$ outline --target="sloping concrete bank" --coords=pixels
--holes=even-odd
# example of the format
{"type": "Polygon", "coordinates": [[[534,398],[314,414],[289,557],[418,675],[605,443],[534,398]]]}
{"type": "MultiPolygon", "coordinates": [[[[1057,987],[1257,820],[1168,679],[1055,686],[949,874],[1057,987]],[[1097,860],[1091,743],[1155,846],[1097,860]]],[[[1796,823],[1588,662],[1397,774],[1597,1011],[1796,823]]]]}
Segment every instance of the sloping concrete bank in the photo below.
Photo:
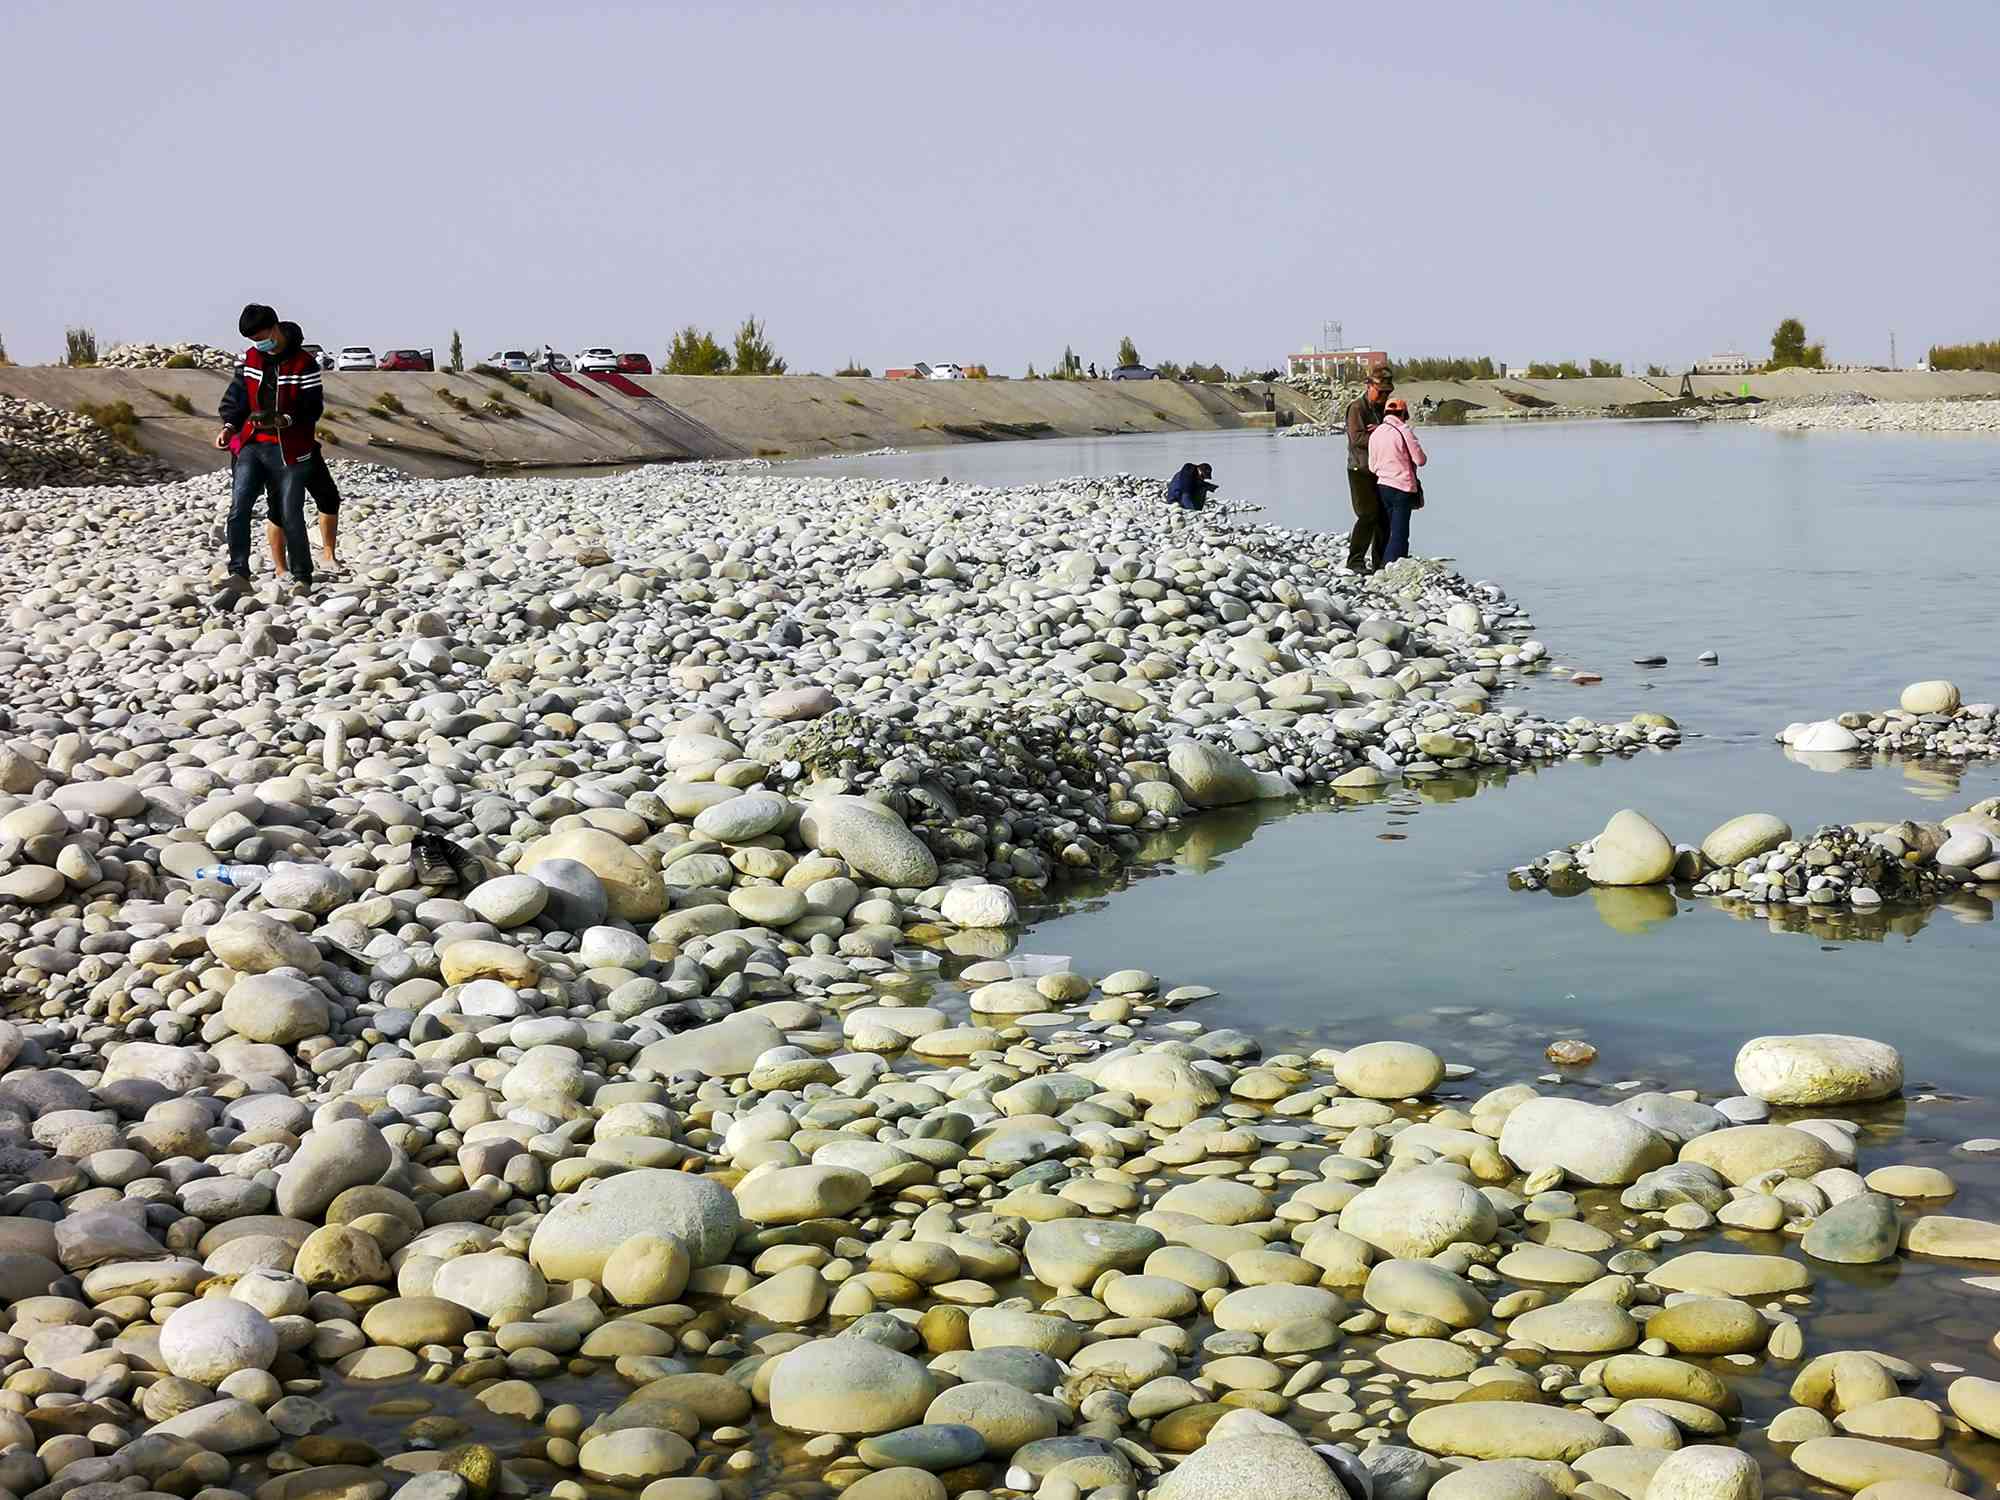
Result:
{"type": "MultiPolygon", "coordinates": [[[[527,393],[496,379],[465,373],[370,373],[326,375],[327,418],[321,430],[334,457],[365,457],[424,475],[448,475],[485,467],[571,467],[694,459],[813,455],[894,446],[1243,427],[1263,412],[1267,392],[1286,419],[1311,415],[1298,392],[1256,383],[1209,386],[1168,382],[884,381],[811,376],[754,378],[643,377],[633,383],[648,395],[629,395],[586,378],[524,377],[527,393]]],[[[86,403],[129,402],[144,449],[186,474],[221,464],[212,442],[225,376],[200,370],[83,370],[0,367],[0,392],[72,411],[86,403]]]]}
{"type": "MultiPolygon", "coordinates": [[[[2000,396],[2000,373],[1969,371],[1931,372],[1838,372],[1787,370],[1765,374],[1691,377],[1696,397],[1730,397],[1746,393],[1766,401],[1789,401],[1859,396],[1885,402],[1931,401],[2000,396]]],[[[1681,389],[1681,376],[1546,380],[1413,381],[1399,384],[1398,392],[1416,405],[1427,395],[1434,401],[1462,400],[1487,410],[1524,411],[1543,404],[1574,409],[1633,406],[1677,398],[1681,389]]]]}

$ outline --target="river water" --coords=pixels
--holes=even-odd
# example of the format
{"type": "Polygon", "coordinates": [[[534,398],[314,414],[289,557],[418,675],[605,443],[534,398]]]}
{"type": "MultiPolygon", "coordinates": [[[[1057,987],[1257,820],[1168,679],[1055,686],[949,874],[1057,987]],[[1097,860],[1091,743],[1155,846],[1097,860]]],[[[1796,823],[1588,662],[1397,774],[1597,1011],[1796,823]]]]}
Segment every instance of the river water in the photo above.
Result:
{"type": "MultiPolygon", "coordinates": [[[[1603,1052],[1582,1083],[1645,1079],[1731,1092],[1727,1062],[1743,1039],[1768,1030],[1853,1030],[1902,1047],[1914,1089],[1928,1084],[1985,1097],[2000,1041],[1993,1015],[2000,944],[1990,902],[1969,895],[1935,911],[1824,921],[1744,919],[1660,889],[1556,897],[1507,889],[1508,868],[1597,831],[1614,810],[1636,806],[1683,843],[1742,811],[1773,811],[1802,835],[1823,823],[1870,818],[1938,818],[2000,791],[2000,765],[1802,764],[1771,740],[1787,721],[1892,704],[1907,681],[1948,676],[1974,701],[1999,695],[1989,608],[2000,525],[2000,441],[1875,434],[1782,434],[1739,424],[1587,422],[1426,427],[1428,506],[1415,517],[1414,548],[1502,586],[1531,613],[1555,660],[1604,675],[1599,687],[1543,677],[1512,695],[1545,713],[1614,719],[1644,708],[1672,714],[1688,736],[1679,749],[1480,782],[1446,780],[1363,805],[1271,807],[1205,815],[1157,844],[1154,860],[1105,887],[1077,887],[1023,942],[1097,974],[1133,964],[1224,991],[1198,1014],[1278,1042],[1426,1038],[1449,1058],[1496,1065],[1535,1055],[1551,1036],[1582,1036],[1603,1052]],[[1664,669],[1631,665],[1652,652],[1670,658],[1664,669]]],[[[1339,441],[1241,432],[985,445],[785,466],[790,470],[1015,485],[1089,472],[1166,474],[1187,458],[1212,462],[1226,498],[1257,502],[1271,523],[1346,529],[1344,449],[1339,441]]]]}

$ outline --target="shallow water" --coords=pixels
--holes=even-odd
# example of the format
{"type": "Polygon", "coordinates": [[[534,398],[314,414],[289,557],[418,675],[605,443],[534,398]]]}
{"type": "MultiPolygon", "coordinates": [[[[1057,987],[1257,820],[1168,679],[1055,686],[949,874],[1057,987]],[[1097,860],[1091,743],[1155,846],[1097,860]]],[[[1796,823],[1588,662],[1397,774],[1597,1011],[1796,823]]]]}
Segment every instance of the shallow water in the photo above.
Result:
{"type": "MultiPolygon", "coordinates": [[[[1242,1025],[1271,1041],[1429,1035],[1447,1055],[1469,1059],[1508,1032],[1518,1056],[1528,1035],[1587,1037],[1603,1055],[1578,1081],[1647,1078],[1729,1092],[1728,1060],[1743,1039],[1763,1031],[1847,1029],[1902,1046],[1912,1079],[1986,1096],[2000,1035],[1990,1024],[1998,940],[1990,904],[1970,896],[1937,911],[1824,921],[1745,919],[1662,890],[1591,893],[1570,899],[1507,890],[1506,870],[1596,831],[1618,807],[1637,806],[1683,843],[1741,811],[1774,811],[1799,831],[1855,818],[1937,818],[2000,791],[2000,765],[1841,764],[1830,773],[1790,758],[1770,737],[1788,721],[1892,704],[1909,680],[1949,676],[1975,701],[1999,694],[1985,606],[2000,525],[2000,441],[1871,434],[1782,434],[1737,424],[1588,422],[1423,428],[1430,504],[1416,517],[1415,547],[1507,588],[1558,661],[1604,674],[1600,687],[1541,678],[1511,696],[1544,712],[1612,719],[1645,708],[1672,714],[1689,736],[1679,749],[1480,782],[1467,777],[1339,808],[1291,806],[1206,815],[1158,846],[1160,862],[1121,877],[1115,900],[1081,887],[1025,941],[1096,973],[1139,963],[1173,982],[1212,982],[1225,992],[1198,1012],[1207,1023],[1242,1025]],[[1484,1020],[1437,1014],[1435,1007],[1477,1008],[1484,1020]],[[1638,669],[1631,658],[1658,652],[1669,666],[1638,669]]],[[[1080,473],[1167,473],[1189,457],[1211,461],[1229,499],[1255,501],[1274,524],[1346,527],[1343,444],[1242,432],[990,445],[784,466],[802,471],[1020,484],[1080,473]]]]}

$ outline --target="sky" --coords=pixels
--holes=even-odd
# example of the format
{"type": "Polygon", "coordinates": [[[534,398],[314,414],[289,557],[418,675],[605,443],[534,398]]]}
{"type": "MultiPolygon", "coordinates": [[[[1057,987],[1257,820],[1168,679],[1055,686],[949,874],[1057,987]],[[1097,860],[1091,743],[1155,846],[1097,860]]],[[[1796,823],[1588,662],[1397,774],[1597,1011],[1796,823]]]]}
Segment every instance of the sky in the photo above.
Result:
{"type": "Polygon", "coordinates": [[[753,313],[796,371],[956,360],[1011,374],[1052,365],[1066,346],[1104,366],[1127,335],[1145,358],[1268,367],[1339,319],[1347,342],[1413,354],[1686,362],[1730,348],[1764,353],[1777,320],[1796,315],[1838,361],[1913,363],[1930,343],[2000,338],[2000,202],[1993,153],[2000,136],[2000,8],[1989,0],[1795,5],[1691,0],[1670,6],[1433,0],[1405,6],[1067,3],[779,4],[426,3],[5,0],[0,9],[0,93],[11,128],[0,234],[0,338],[16,362],[54,361],[68,324],[94,327],[101,342],[190,339],[231,346],[243,302],[270,301],[324,345],[445,346],[461,328],[469,359],[503,346],[608,344],[661,356],[675,328],[693,322],[728,336],[753,313]]]}

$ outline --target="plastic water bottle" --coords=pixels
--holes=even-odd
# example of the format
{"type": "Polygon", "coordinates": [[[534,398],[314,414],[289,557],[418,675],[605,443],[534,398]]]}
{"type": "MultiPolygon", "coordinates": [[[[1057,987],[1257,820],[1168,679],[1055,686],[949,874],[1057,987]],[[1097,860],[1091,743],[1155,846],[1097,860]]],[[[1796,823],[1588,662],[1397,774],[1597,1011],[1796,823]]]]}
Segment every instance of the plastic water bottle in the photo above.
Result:
{"type": "Polygon", "coordinates": [[[212,881],[240,889],[255,889],[268,878],[269,871],[266,866],[251,864],[218,864],[199,868],[193,873],[196,881],[212,881]]]}

